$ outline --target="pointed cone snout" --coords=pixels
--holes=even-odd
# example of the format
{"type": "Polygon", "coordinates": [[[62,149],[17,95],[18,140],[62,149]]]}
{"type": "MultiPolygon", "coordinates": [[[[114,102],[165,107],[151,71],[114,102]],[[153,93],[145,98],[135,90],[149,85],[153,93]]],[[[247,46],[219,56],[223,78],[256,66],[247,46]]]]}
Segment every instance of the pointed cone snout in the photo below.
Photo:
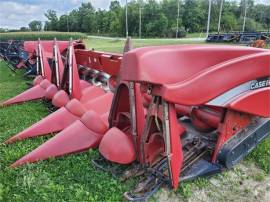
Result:
{"type": "Polygon", "coordinates": [[[56,157],[61,156],[66,154],[75,153],[81,152],[97,146],[101,140],[104,134],[99,134],[95,133],[87,128],[80,120],[78,120],[55,136],[34,150],[17,161],[10,166],[15,167],[22,165],[26,163],[32,163],[41,160],[45,160],[52,157],[56,157]]]}
{"type": "Polygon", "coordinates": [[[12,143],[16,141],[24,139],[43,135],[60,131],[64,129],[77,120],[80,117],[75,116],[64,107],[62,107],[53,113],[44,118],[30,127],[21,132],[16,135],[5,141],[6,144],[12,143]]]}
{"type": "Polygon", "coordinates": [[[122,164],[128,164],[132,162],[136,159],[136,153],[135,151],[133,142],[130,135],[125,134],[125,133],[116,127],[111,127],[113,128],[109,129],[100,143],[99,148],[100,153],[108,160],[114,162],[122,164]]]}
{"type": "Polygon", "coordinates": [[[46,92],[44,88],[43,88],[39,85],[37,85],[33,87],[14,97],[8,100],[3,103],[2,102],[2,106],[6,106],[18,103],[20,103],[33,100],[40,99],[44,97],[46,92]]]}

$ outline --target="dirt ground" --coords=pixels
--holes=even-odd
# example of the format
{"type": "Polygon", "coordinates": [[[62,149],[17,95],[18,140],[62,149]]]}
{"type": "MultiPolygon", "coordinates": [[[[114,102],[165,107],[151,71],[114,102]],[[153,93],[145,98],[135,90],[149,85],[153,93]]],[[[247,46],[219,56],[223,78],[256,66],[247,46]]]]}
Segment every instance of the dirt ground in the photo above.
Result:
{"type": "Polygon", "coordinates": [[[216,176],[214,176],[206,180],[205,186],[191,186],[190,193],[190,197],[184,197],[180,194],[176,192],[172,192],[165,188],[163,188],[154,196],[153,201],[168,202],[177,202],[181,201],[194,202],[232,202],[270,202],[270,176],[265,174],[262,170],[258,168],[253,164],[244,162],[238,165],[232,170],[230,170],[216,176]]]}

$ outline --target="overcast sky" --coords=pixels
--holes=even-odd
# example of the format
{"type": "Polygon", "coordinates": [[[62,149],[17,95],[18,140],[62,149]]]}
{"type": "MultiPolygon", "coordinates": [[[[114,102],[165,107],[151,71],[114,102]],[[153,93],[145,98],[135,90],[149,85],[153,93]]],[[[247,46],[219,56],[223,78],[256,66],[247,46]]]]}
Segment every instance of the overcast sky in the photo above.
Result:
{"type": "MultiPolygon", "coordinates": [[[[82,2],[91,2],[95,8],[108,9],[111,0],[0,0],[0,27],[12,29],[19,28],[23,26],[27,27],[29,22],[33,20],[40,20],[44,22],[46,19],[44,13],[49,9],[56,10],[58,15],[61,15],[70,11],[75,8],[78,8],[82,2]]],[[[256,2],[270,4],[270,0],[255,0],[256,2]]],[[[126,0],[119,0],[123,4],[126,0]]]]}

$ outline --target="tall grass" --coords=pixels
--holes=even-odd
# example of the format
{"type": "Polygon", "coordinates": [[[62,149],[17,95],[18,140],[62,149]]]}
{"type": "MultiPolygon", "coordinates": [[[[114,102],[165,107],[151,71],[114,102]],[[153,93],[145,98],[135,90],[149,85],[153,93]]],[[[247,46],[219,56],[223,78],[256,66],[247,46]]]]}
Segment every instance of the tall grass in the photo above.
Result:
{"type": "Polygon", "coordinates": [[[7,33],[0,33],[0,40],[4,40],[2,41],[9,40],[36,40],[39,38],[42,40],[51,40],[55,38],[55,37],[59,40],[67,40],[71,38],[75,39],[73,40],[80,39],[84,39],[87,37],[86,34],[75,32],[11,32],[7,33]]]}

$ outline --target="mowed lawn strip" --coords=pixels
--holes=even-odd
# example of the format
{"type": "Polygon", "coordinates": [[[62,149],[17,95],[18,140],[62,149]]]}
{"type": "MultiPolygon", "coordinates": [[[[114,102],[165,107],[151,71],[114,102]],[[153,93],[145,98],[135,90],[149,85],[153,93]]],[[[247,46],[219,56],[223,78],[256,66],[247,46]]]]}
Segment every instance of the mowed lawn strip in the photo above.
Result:
{"type": "MultiPolygon", "coordinates": [[[[93,150],[80,154],[72,155],[28,165],[13,169],[9,168],[9,165],[16,160],[26,154],[51,137],[51,136],[30,139],[10,145],[0,144],[0,201],[122,201],[122,194],[133,187],[135,180],[129,180],[123,183],[118,180],[113,178],[110,174],[96,170],[91,164],[89,160],[98,156],[98,152],[93,150]]],[[[48,111],[42,101],[34,101],[0,109],[0,142],[21,131],[47,115],[48,111]]],[[[25,82],[31,80],[23,78],[21,71],[14,73],[7,68],[5,62],[0,61],[0,100],[2,101],[15,95],[28,88],[25,82]]],[[[268,138],[260,145],[248,156],[247,161],[254,162],[267,173],[269,174],[270,150],[270,138],[268,138]]],[[[124,41],[118,40],[90,39],[85,41],[88,47],[98,47],[97,50],[116,52],[122,53],[124,41]]],[[[181,197],[190,197],[190,187],[195,186],[199,187],[203,185],[207,185],[207,180],[199,179],[193,182],[182,184],[176,193],[181,197]]],[[[150,41],[144,40],[146,42],[135,42],[135,47],[147,45],[159,45],[157,40],[150,41]]],[[[161,40],[160,45],[165,44],[164,40],[161,40]]]]}
{"type": "MultiPolygon", "coordinates": [[[[105,38],[97,38],[92,36],[88,36],[88,38],[83,42],[85,42],[87,47],[93,49],[100,51],[114,52],[121,53],[123,52],[123,48],[125,43],[125,39],[121,38],[111,38],[113,39],[105,38]]],[[[137,48],[147,46],[154,46],[167,45],[188,44],[205,44],[205,42],[203,41],[196,41],[181,39],[132,39],[133,48],[137,48]]]]}

